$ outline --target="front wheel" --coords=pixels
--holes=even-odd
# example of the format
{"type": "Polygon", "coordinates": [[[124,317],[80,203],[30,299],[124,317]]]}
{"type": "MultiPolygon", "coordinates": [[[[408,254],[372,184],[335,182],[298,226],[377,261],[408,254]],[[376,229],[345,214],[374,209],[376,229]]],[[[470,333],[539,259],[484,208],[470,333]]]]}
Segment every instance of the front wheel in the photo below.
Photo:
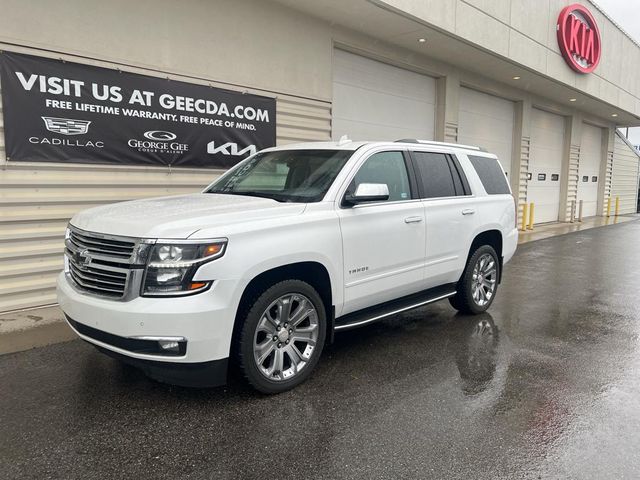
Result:
{"type": "Polygon", "coordinates": [[[450,297],[450,302],[453,307],[461,312],[471,314],[478,314],[487,310],[493,302],[497,291],[500,265],[497,254],[493,248],[488,245],[484,245],[475,250],[469,259],[462,276],[458,283],[456,296],[450,297]]]}
{"type": "Polygon", "coordinates": [[[276,284],[265,290],[251,306],[243,324],[239,339],[238,358],[240,368],[245,378],[251,386],[264,393],[279,393],[292,388],[306,380],[317,363],[321,354],[325,338],[326,314],[323,302],[315,289],[305,282],[298,280],[287,280],[276,284]]]}

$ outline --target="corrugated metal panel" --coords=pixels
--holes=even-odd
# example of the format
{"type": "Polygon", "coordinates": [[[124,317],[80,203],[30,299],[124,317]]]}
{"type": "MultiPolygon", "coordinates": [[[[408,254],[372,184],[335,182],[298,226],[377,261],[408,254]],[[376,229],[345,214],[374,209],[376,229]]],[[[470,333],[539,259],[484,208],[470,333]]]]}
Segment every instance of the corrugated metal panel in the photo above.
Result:
{"type": "Polygon", "coordinates": [[[601,215],[607,215],[606,209],[607,207],[607,199],[611,196],[612,188],[612,176],[613,166],[614,152],[609,150],[608,150],[606,154],[606,162],[604,170],[604,189],[603,200],[602,206],[601,215]]]}
{"type": "MultiPolygon", "coordinates": [[[[567,184],[567,202],[565,210],[565,219],[571,219],[571,212],[573,204],[577,205],[579,175],[579,165],[581,149],[580,145],[571,144],[569,152],[569,160],[567,184]]],[[[576,212],[578,210],[576,206],[576,212]]]]}
{"type": "Polygon", "coordinates": [[[522,217],[524,214],[524,210],[527,199],[528,178],[529,170],[530,150],[531,144],[530,137],[526,136],[521,137],[520,160],[520,173],[518,187],[517,191],[514,191],[514,195],[517,195],[518,213],[518,225],[521,225],[522,217]]]}
{"type": "Polygon", "coordinates": [[[638,153],[621,138],[620,134],[616,132],[611,179],[612,211],[616,195],[620,200],[620,214],[635,213],[637,208],[638,185],[640,170],[639,172],[640,165],[638,153]]]}
{"type": "MultiPolygon", "coordinates": [[[[73,214],[83,209],[103,204],[148,197],[198,192],[222,172],[213,170],[149,168],[145,167],[120,167],[71,164],[29,164],[6,161],[3,126],[0,122],[0,312],[55,303],[55,279],[62,266],[63,235],[66,224],[73,214]]],[[[277,95],[277,145],[306,141],[329,140],[331,129],[331,106],[328,102],[283,95],[277,95]]]]}

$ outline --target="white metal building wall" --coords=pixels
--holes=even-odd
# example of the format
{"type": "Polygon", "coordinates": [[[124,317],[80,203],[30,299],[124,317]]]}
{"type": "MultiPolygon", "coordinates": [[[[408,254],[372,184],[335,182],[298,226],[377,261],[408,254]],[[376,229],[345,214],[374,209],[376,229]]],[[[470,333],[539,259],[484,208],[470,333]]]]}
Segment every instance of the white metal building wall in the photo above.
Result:
{"type": "Polygon", "coordinates": [[[640,159],[637,151],[625,141],[620,133],[616,132],[615,139],[612,175],[611,193],[612,201],[615,201],[616,196],[620,198],[620,214],[636,213],[637,208],[638,191],[640,172],[640,159]]]}
{"type": "Polygon", "coordinates": [[[434,138],[436,91],[436,82],[434,78],[390,65],[335,48],[333,67],[333,129],[332,136],[335,141],[345,134],[354,140],[397,140],[403,138],[414,138],[430,140],[434,138]]]}
{"type": "MultiPolygon", "coordinates": [[[[0,312],[55,303],[55,279],[62,266],[63,237],[65,226],[73,214],[80,210],[103,204],[154,196],[187,193],[199,191],[219,175],[221,171],[183,168],[125,167],[72,164],[30,164],[7,161],[4,146],[4,134],[0,104],[0,312]]],[[[330,140],[331,123],[329,102],[278,94],[276,112],[277,144],[284,144],[294,142],[330,140]]],[[[256,93],[269,95],[269,92],[250,91],[256,93]]],[[[190,81],[183,77],[174,77],[179,80],[190,81]]]]}

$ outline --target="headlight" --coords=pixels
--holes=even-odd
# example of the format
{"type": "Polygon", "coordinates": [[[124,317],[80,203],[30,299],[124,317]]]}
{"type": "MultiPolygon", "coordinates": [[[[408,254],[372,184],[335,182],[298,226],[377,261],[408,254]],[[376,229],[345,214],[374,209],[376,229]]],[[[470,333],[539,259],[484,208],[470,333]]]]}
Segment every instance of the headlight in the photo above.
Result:
{"type": "Polygon", "coordinates": [[[200,265],[225,255],[227,240],[218,240],[207,243],[158,243],[153,247],[146,270],[141,295],[146,296],[175,296],[196,293],[207,289],[211,286],[211,281],[192,281],[200,265]]]}

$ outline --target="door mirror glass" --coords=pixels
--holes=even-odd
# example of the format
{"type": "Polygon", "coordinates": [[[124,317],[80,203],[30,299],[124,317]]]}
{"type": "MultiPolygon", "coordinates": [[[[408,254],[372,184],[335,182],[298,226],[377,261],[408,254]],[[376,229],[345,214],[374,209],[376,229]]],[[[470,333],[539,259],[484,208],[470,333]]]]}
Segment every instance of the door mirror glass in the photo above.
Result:
{"type": "Polygon", "coordinates": [[[383,201],[387,201],[389,198],[389,189],[387,184],[377,183],[360,183],[357,187],[355,193],[351,194],[348,193],[345,198],[345,203],[353,205],[361,203],[383,201]]]}

